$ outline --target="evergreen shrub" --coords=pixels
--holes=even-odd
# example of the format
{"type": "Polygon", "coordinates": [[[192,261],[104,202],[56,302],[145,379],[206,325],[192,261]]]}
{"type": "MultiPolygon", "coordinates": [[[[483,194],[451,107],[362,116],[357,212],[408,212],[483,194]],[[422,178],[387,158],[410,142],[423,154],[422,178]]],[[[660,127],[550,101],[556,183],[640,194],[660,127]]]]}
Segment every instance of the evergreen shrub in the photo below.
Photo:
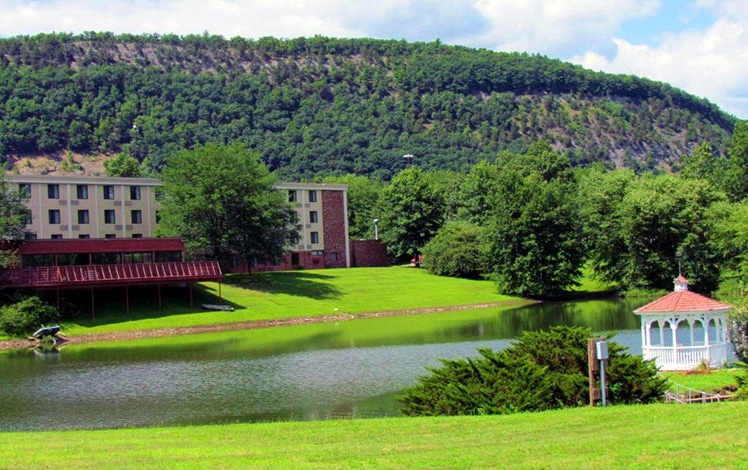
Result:
{"type": "MultiPolygon", "coordinates": [[[[442,360],[442,366],[428,369],[431,374],[419,378],[416,385],[406,390],[398,399],[403,404],[402,413],[412,416],[506,414],[517,412],[545,410],[587,405],[589,400],[588,362],[587,349],[591,332],[588,328],[559,326],[545,331],[525,332],[517,343],[501,351],[494,351],[489,348],[479,349],[480,356],[476,358],[449,360],[442,360]]],[[[609,341],[609,364],[606,370],[610,402],[614,404],[650,403],[660,399],[667,388],[666,379],[660,376],[654,363],[626,353],[624,347],[609,341]]]]}

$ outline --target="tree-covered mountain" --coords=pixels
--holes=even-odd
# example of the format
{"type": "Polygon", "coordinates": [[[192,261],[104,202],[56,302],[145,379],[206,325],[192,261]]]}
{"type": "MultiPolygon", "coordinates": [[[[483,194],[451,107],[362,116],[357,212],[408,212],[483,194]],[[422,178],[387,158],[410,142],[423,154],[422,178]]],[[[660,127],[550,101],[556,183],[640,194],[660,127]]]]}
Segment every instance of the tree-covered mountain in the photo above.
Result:
{"type": "Polygon", "coordinates": [[[714,105],[668,85],[636,77],[599,73],[546,57],[515,53],[500,53],[432,43],[409,43],[393,40],[310,38],[253,40],[204,35],[117,35],[91,32],[80,35],[57,34],[0,39],[0,155],[8,166],[17,156],[59,154],[68,150],[93,156],[126,152],[158,171],[171,153],[208,142],[241,143],[260,152],[266,164],[284,179],[306,179],[338,174],[359,174],[388,180],[411,162],[424,169],[466,170],[480,160],[493,160],[500,151],[524,152],[534,141],[545,140],[554,150],[567,151],[574,165],[600,161],[609,167],[677,169],[680,159],[701,143],[709,143],[716,153],[724,155],[736,120],[714,105]],[[402,158],[406,154],[416,155],[412,162],[402,158]]]}

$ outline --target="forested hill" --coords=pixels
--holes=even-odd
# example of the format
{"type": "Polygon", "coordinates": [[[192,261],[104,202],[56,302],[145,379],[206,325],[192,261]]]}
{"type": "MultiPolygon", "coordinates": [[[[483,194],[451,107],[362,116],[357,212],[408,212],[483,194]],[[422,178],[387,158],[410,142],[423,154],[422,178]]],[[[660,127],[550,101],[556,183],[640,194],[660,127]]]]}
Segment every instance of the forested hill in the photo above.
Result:
{"type": "Polygon", "coordinates": [[[710,103],[662,83],[633,77],[599,73],[546,57],[515,53],[501,53],[431,43],[314,37],[288,40],[225,38],[219,36],[127,35],[88,33],[81,35],[56,34],[0,39],[0,101],[4,110],[0,127],[0,152],[7,165],[20,155],[61,155],[68,151],[96,156],[126,152],[158,170],[172,152],[204,141],[241,142],[262,152],[267,165],[288,180],[349,172],[387,179],[409,162],[402,155],[415,155],[411,162],[425,169],[465,169],[479,160],[493,160],[500,150],[522,151],[531,143],[542,138],[559,150],[568,151],[576,165],[599,160],[610,166],[676,169],[680,158],[701,142],[708,142],[723,155],[735,120],[710,103]]]}

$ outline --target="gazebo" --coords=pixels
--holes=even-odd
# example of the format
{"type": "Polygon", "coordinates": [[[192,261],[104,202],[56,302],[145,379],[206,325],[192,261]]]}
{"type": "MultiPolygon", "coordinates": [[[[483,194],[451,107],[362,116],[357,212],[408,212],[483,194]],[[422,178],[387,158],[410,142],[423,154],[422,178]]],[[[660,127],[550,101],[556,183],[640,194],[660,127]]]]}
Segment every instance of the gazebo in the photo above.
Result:
{"type": "Polygon", "coordinates": [[[675,287],[673,292],[634,311],[641,319],[642,354],[645,360],[655,360],[656,365],[662,370],[689,370],[706,363],[711,367],[718,367],[727,362],[726,314],[732,307],[702,295],[688,291],[688,280],[681,275],[674,280],[675,287]]]}

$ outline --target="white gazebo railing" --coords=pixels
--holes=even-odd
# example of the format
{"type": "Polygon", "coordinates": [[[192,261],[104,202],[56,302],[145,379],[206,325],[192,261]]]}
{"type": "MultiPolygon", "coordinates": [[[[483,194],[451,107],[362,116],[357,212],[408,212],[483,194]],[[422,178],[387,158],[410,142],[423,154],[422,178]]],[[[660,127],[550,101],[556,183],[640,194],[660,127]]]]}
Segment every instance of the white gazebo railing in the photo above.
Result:
{"type": "Polygon", "coordinates": [[[689,370],[700,364],[707,364],[711,367],[719,367],[724,365],[728,359],[726,343],[717,345],[703,346],[653,347],[643,347],[643,358],[646,360],[654,360],[658,367],[663,370],[689,370]]]}

